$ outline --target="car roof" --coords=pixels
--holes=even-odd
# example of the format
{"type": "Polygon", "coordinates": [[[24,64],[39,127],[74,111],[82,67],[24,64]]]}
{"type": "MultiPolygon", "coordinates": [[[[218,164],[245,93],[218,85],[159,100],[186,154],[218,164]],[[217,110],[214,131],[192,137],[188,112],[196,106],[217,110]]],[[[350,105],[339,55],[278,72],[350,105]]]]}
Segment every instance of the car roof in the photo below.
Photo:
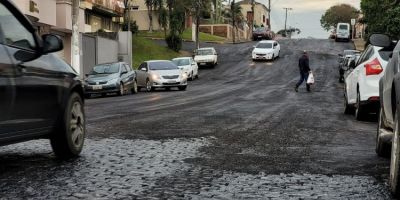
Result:
{"type": "Polygon", "coordinates": [[[178,57],[171,60],[185,59],[191,59],[193,57],[178,57]]]}
{"type": "Polygon", "coordinates": [[[149,63],[160,62],[172,62],[169,60],[150,60],[145,62],[149,63]]]}
{"type": "Polygon", "coordinates": [[[207,47],[203,48],[199,48],[198,50],[209,50],[210,49],[215,50],[215,48],[213,47],[207,47]]]}
{"type": "Polygon", "coordinates": [[[273,43],[277,41],[274,40],[263,40],[258,43],[273,43]]]}

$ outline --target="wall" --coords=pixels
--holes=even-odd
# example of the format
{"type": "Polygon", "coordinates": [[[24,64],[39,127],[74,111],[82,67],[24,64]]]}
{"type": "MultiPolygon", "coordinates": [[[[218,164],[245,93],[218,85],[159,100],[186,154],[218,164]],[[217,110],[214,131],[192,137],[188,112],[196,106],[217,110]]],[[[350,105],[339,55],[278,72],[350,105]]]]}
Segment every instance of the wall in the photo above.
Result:
{"type": "MultiPolygon", "coordinates": [[[[268,12],[267,8],[262,5],[258,4],[256,4],[254,8],[255,15],[254,16],[255,25],[261,26],[262,23],[266,28],[267,26],[268,12]],[[263,22],[263,15],[265,15],[266,22],[263,22]]],[[[249,4],[241,4],[242,10],[241,10],[243,15],[246,19],[247,21],[247,12],[251,12],[251,5],[249,4]]]]}
{"type": "Polygon", "coordinates": [[[118,60],[118,42],[116,41],[100,37],[97,37],[97,48],[96,53],[97,51],[97,64],[113,62],[117,62],[118,60]]]}
{"type": "MultiPolygon", "coordinates": [[[[132,10],[131,13],[131,19],[132,21],[136,21],[136,23],[138,26],[139,30],[149,30],[149,22],[148,11],[146,10],[132,10]]],[[[158,15],[154,10],[153,15],[153,30],[159,30],[160,28],[160,26],[158,22],[158,15]]]]}
{"type": "Polygon", "coordinates": [[[121,61],[125,62],[132,66],[132,36],[131,32],[119,32],[118,35],[118,60],[121,61]]]}
{"type": "Polygon", "coordinates": [[[211,25],[200,25],[199,30],[201,31],[199,32],[207,33],[209,34],[227,38],[228,39],[232,39],[233,35],[233,29],[235,32],[236,39],[241,40],[247,40],[249,39],[248,34],[247,35],[248,30],[243,30],[239,28],[238,30],[234,29],[233,28],[233,26],[228,24],[213,24],[211,25]]]}

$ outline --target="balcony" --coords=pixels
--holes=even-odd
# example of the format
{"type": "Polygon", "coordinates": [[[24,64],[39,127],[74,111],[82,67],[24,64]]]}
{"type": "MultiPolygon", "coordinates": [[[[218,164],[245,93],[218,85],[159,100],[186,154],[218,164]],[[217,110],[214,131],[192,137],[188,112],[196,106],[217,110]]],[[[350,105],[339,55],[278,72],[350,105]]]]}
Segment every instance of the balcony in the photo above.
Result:
{"type": "Polygon", "coordinates": [[[122,0],[83,0],[93,5],[92,8],[95,11],[104,15],[106,15],[112,17],[118,17],[123,16],[124,11],[123,4],[122,0]]]}

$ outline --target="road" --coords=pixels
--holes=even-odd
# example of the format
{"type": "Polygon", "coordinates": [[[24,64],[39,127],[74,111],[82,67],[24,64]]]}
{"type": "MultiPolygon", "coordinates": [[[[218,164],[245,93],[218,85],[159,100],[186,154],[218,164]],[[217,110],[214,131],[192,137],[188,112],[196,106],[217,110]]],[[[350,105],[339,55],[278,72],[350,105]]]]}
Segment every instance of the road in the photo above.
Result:
{"type": "MultiPolygon", "coordinates": [[[[369,122],[358,122],[351,116],[343,115],[342,84],[338,83],[337,56],[343,49],[353,48],[349,43],[335,43],[328,40],[299,39],[281,41],[281,58],[273,62],[253,62],[250,57],[253,43],[214,45],[219,53],[219,65],[212,69],[200,69],[200,79],[190,82],[187,91],[158,91],[118,97],[95,98],[86,101],[88,139],[82,157],[74,161],[64,162],[55,160],[47,141],[43,140],[8,146],[0,148],[0,199],[26,198],[107,199],[112,198],[155,199],[391,199],[386,183],[389,171],[389,160],[377,157],[374,153],[376,124],[373,116],[369,122]],[[310,53],[311,66],[317,81],[310,94],[303,85],[297,94],[293,88],[299,77],[297,61],[304,49],[310,53]]],[[[184,43],[184,49],[189,50],[193,48],[193,43],[184,43]]]]}

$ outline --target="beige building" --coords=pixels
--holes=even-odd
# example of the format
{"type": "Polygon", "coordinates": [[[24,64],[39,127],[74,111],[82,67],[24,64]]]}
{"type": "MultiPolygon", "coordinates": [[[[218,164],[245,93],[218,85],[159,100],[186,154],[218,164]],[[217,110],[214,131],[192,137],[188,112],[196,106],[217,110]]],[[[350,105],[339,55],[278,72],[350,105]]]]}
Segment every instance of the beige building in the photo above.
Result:
{"type": "Polygon", "coordinates": [[[96,32],[100,30],[107,32],[119,32],[122,28],[124,9],[123,0],[81,0],[81,7],[84,8],[85,22],[85,32],[96,32]]]}
{"type": "MultiPolygon", "coordinates": [[[[269,27],[269,21],[270,21],[268,17],[269,11],[267,7],[263,4],[261,3],[255,2],[254,9],[254,25],[259,26],[269,27]]],[[[244,0],[237,3],[240,4],[240,5],[242,9],[242,13],[248,23],[249,22],[251,21],[253,17],[252,10],[251,0],[244,0]]]]}
{"type": "MultiPolygon", "coordinates": [[[[139,30],[149,30],[150,21],[149,19],[148,10],[144,0],[134,0],[132,5],[130,13],[131,19],[132,21],[136,21],[136,23],[138,26],[139,30]]],[[[159,30],[160,28],[160,26],[158,22],[158,13],[155,11],[154,10],[152,14],[153,18],[153,30],[159,30]]]]}

